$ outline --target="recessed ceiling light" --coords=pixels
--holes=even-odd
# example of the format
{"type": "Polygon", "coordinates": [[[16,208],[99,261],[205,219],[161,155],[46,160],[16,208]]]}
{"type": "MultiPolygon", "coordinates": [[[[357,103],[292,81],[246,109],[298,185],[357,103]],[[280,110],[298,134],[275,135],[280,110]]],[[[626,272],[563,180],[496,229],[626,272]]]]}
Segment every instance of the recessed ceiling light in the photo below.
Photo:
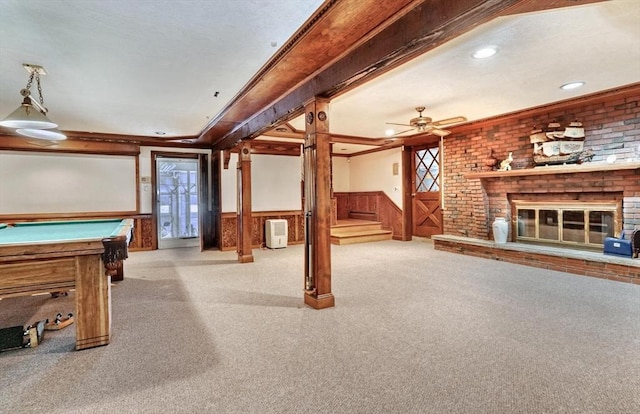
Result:
{"type": "Polygon", "coordinates": [[[387,129],[385,132],[385,135],[388,137],[390,137],[394,135],[395,134],[395,130],[391,129],[387,129]]]}
{"type": "Polygon", "coordinates": [[[576,82],[572,82],[564,84],[563,85],[559,87],[564,90],[569,90],[573,89],[578,88],[584,85],[586,83],[583,81],[574,81],[576,82]]]}
{"type": "Polygon", "coordinates": [[[495,46],[489,46],[476,50],[471,56],[474,58],[478,59],[482,59],[487,58],[493,56],[498,53],[498,48],[495,46]]]}

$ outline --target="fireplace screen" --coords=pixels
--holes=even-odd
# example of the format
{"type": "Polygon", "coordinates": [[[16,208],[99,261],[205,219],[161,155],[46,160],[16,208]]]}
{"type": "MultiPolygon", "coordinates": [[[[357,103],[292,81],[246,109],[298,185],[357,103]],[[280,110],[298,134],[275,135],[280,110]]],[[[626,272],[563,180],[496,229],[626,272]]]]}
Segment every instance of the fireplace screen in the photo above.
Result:
{"type": "Polygon", "coordinates": [[[517,219],[516,238],[520,241],[534,241],[550,243],[555,243],[598,248],[602,248],[605,238],[614,236],[617,223],[617,203],[566,203],[558,204],[523,202],[516,202],[516,211],[517,219]]]}

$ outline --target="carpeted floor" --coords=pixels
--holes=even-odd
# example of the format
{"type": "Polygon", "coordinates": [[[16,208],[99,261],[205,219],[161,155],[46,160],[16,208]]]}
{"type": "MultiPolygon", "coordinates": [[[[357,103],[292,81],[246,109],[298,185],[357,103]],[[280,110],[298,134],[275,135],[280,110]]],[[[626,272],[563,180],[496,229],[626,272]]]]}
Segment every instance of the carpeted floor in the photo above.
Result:
{"type": "MultiPolygon", "coordinates": [[[[640,286],[574,275],[436,251],[427,240],[417,239],[411,242],[390,241],[332,247],[332,287],[337,307],[318,311],[303,305],[303,246],[254,251],[255,263],[238,264],[235,252],[199,252],[193,248],[132,253],[125,264],[125,280],[113,286],[113,338],[109,346],[74,352],[74,325],[59,332],[48,332],[42,346],[0,353],[0,413],[436,413],[640,413],[640,286]]],[[[26,323],[73,310],[73,293],[65,299],[45,296],[0,300],[0,326],[26,323]]]]}

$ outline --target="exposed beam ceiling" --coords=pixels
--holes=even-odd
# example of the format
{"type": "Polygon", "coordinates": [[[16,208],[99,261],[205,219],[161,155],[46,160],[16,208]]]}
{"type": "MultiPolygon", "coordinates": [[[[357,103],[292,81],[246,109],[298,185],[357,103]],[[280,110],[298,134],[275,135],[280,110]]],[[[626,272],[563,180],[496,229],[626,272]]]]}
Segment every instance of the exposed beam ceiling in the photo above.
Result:
{"type": "Polygon", "coordinates": [[[347,154],[385,145],[386,123],[407,123],[415,114],[415,106],[427,106],[425,114],[435,120],[463,115],[469,122],[640,82],[640,2],[636,0],[510,0],[506,1],[442,0],[166,0],[161,8],[153,1],[96,0],[0,1],[0,118],[14,110],[27,78],[22,63],[42,64],[48,73],[43,80],[45,104],[70,140],[130,141],[146,145],[225,148],[246,137],[275,140],[273,128],[286,121],[290,130],[276,138],[297,141],[305,125],[298,114],[304,102],[317,95],[331,97],[331,127],[336,152],[347,154]],[[488,41],[501,47],[493,60],[472,61],[470,50],[488,41]],[[558,90],[561,81],[573,79],[587,80],[585,87],[570,93],[558,90]]]}

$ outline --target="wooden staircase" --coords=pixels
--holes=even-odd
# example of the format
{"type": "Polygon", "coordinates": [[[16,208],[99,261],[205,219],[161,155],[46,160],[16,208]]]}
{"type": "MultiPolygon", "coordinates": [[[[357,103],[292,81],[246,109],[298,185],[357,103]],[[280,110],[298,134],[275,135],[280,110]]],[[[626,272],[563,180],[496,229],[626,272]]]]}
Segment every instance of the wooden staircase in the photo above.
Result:
{"type": "Polygon", "coordinates": [[[382,229],[382,222],[356,219],[348,219],[346,220],[338,220],[337,224],[331,227],[331,243],[337,245],[341,245],[359,243],[364,243],[392,239],[392,231],[382,229]]]}

